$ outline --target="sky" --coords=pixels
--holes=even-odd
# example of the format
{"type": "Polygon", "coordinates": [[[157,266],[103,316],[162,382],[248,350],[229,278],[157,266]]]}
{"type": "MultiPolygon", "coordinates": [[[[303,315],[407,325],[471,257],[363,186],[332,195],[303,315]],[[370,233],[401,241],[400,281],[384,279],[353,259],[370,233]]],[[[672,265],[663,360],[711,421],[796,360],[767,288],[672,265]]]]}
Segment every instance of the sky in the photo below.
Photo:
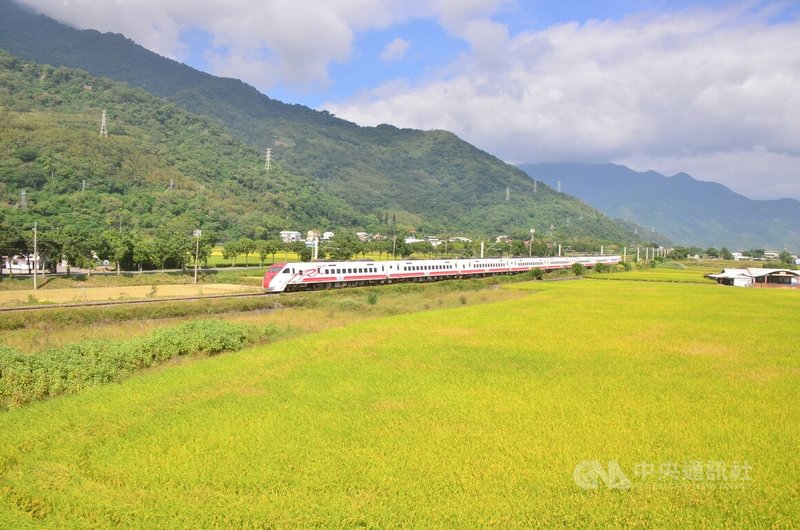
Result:
{"type": "Polygon", "coordinates": [[[76,27],[122,33],[148,49],[212,74],[239,78],[273,98],[320,109],[365,126],[387,123],[400,127],[450,130],[474,145],[510,163],[557,161],[620,163],[641,171],[652,169],[668,175],[683,171],[699,179],[719,182],[748,197],[762,199],[788,197],[800,199],[800,0],[609,0],[603,1],[545,0],[19,0],[35,10],[76,27]]]}

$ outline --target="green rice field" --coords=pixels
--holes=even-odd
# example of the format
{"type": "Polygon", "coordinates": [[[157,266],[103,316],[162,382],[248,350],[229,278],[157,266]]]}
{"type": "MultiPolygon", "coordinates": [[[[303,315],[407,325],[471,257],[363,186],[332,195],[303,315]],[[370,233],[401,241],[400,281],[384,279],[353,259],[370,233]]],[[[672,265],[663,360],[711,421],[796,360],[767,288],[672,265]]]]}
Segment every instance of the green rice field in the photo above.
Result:
{"type": "Polygon", "coordinates": [[[0,528],[281,528],[285,527],[452,528],[584,527],[691,528],[792,528],[800,525],[800,354],[797,344],[800,296],[796,290],[740,289],[690,283],[582,280],[504,285],[526,295],[505,300],[373,318],[229,354],[154,368],[118,383],[0,413],[0,528]]]}

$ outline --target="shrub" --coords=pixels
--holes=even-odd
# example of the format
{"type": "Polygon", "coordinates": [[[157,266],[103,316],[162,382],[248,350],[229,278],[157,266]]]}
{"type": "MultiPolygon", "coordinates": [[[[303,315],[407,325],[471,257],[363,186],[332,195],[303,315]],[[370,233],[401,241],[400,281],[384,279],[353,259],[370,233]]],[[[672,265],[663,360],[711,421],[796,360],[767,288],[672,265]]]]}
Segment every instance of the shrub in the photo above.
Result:
{"type": "Polygon", "coordinates": [[[585,272],[585,267],[581,264],[576,262],[572,265],[570,269],[577,276],[582,276],[585,272]]]}
{"type": "Polygon", "coordinates": [[[234,351],[256,341],[276,334],[277,330],[272,327],[260,329],[250,325],[232,323],[220,320],[195,320],[170,328],[158,330],[149,337],[131,339],[113,344],[100,340],[85,342],[47,351],[37,355],[24,355],[0,345],[0,398],[11,406],[18,406],[44,397],[77,392],[83,389],[115,381],[136,370],[149,367],[176,357],[195,354],[212,355],[228,351],[234,351]]]}
{"type": "Polygon", "coordinates": [[[610,271],[610,267],[608,264],[602,263],[596,263],[594,267],[595,272],[600,273],[605,273],[610,271]]]}

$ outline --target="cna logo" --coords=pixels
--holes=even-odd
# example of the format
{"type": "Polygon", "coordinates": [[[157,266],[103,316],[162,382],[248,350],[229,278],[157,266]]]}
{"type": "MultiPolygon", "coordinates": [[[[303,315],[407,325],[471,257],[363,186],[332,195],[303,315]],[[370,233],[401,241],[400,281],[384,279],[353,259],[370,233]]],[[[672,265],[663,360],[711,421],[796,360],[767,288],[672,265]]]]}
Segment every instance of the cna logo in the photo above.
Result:
{"type": "Polygon", "coordinates": [[[606,467],[598,461],[585,460],[579,463],[575,468],[573,472],[573,477],[576,484],[583,489],[598,489],[602,482],[608,489],[630,489],[631,482],[616,461],[608,461],[606,467]]]}

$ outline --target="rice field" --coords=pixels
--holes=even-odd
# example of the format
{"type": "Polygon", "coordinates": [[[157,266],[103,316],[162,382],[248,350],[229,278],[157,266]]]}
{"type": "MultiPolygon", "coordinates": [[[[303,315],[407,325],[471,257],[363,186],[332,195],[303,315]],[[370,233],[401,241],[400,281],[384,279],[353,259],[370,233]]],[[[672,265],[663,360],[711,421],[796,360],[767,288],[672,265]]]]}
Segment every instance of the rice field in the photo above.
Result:
{"type": "Polygon", "coordinates": [[[511,285],[528,296],[481,305],[466,305],[377,318],[223,356],[152,370],[124,382],[0,413],[0,527],[258,528],[275,527],[664,527],[675,528],[732,527],[794,528],[800,522],[800,360],[796,342],[800,293],[784,290],[749,290],[677,282],[585,281],[511,285]]]}
{"type": "Polygon", "coordinates": [[[119,301],[198,296],[218,294],[227,294],[264,291],[261,287],[230,284],[195,284],[173,285],[157,285],[122,286],[81,288],[80,287],[39,290],[18,290],[0,291],[0,307],[7,306],[45,304],[76,303],[106,301],[119,301]]]}

